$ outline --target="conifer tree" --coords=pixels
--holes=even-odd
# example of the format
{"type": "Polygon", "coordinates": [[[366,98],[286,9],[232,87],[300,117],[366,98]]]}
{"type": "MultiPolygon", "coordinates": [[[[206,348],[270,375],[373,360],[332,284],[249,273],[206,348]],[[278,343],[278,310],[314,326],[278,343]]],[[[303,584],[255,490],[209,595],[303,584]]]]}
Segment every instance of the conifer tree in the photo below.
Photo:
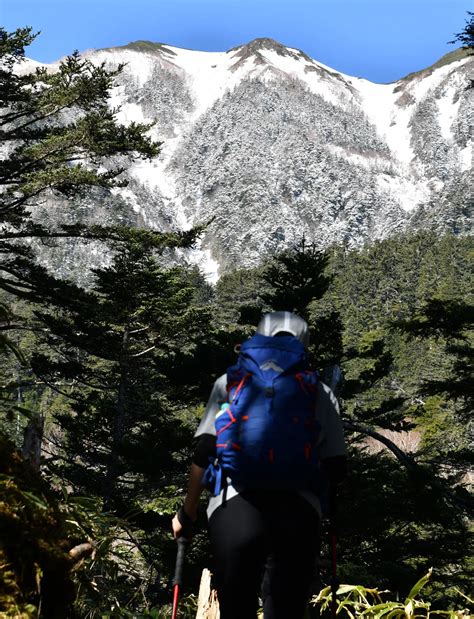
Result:
{"type": "MultiPolygon", "coordinates": [[[[0,29],[0,132],[6,156],[0,166],[0,289],[2,293],[1,334],[27,328],[37,335],[28,389],[49,402],[45,410],[25,409],[30,417],[27,432],[28,456],[39,460],[44,422],[48,421],[49,468],[72,488],[100,497],[108,508],[131,517],[129,524],[143,534],[144,502],[173,481],[178,489],[187,461],[184,445],[189,443],[193,416],[184,408],[198,398],[200,380],[208,380],[206,359],[212,361],[206,347],[209,317],[195,300],[197,275],[177,269],[166,272],[160,269],[152,254],[174,247],[187,247],[196,239],[197,230],[179,234],[112,226],[65,225],[60,219],[54,228],[32,218],[30,212],[40,200],[60,198],[66,208],[74,204],[74,198],[93,187],[106,189],[125,184],[120,175],[133,157],[153,157],[160,147],[146,136],[149,125],[119,125],[109,105],[110,90],[121,67],[113,71],[94,65],[76,53],[61,62],[56,72],[40,69],[30,73],[18,70],[24,58],[24,49],[35,37],[29,27],[10,33],[0,29]],[[97,289],[85,290],[70,281],[61,281],[36,262],[30,239],[59,239],[68,237],[100,240],[116,256],[112,266],[97,273],[97,289]],[[12,299],[21,299],[27,311],[15,317],[12,299]],[[198,365],[194,359],[202,352],[198,365]]],[[[14,382],[0,385],[10,409],[16,390],[14,382]]],[[[2,362],[8,350],[16,350],[12,338],[1,337],[2,362]]]]}
{"type": "Polygon", "coordinates": [[[176,456],[191,440],[184,421],[174,415],[185,405],[198,400],[211,381],[212,359],[209,349],[212,341],[209,311],[194,302],[196,289],[188,283],[188,274],[182,268],[164,269],[159,266],[150,249],[136,244],[119,246],[111,266],[95,270],[95,284],[91,290],[79,292],[67,281],[50,296],[48,310],[36,311],[37,318],[47,327],[48,354],[35,354],[32,361],[34,372],[52,386],[58,376],[71,385],[65,390],[71,402],[69,411],[56,417],[64,434],[57,456],[62,476],[86,493],[102,497],[108,508],[125,512],[138,495],[137,486],[147,479],[157,488],[168,480],[176,465],[176,456]]]}
{"type": "Polygon", "coordinates": [[[462,43],[463,48],[469,50],[471,54],[474,53],[472,50],[474,49],[474,12],[467,11],[468,17],[469,15],[469,20],[466,20],[466,24],[464,30],[459,33],[457,33],[454,40],[449,42],[453,44],[456,43],[462,43]]]}
{"type": "Polygon", "coordinates": [[[270,260],[263,272],[263,280],[267,285],[268,291],[263,294],[264,301],[276,311],[280,310],[293,311],[305,318],[309,318],[308,306],[315,299],[321,298],[327,290],[330,282],[327,272],[328,254],[318,250],[314,244],[307,241],[303,238],[300,242],[290,249],[277,254],[274,259],[270,260]]]}
{"type": "MultiPolygon", "coordinates": [[[[30,73],[19,72],[19,66],[24,59],[24,47],[34,40],[31,28],[24,28],[12,33],[0,29],[0,59],[2,63],[0,74],[0,122],[2,142],[8,155],[3,161],[0,176],[1,193],[0,213],[2,220],[17,232],[16,236],[25,236],[29,232],[40,235],[43,230],[41,226],[29,227],[28,208],[45,192],[57,192],[70,197],[81,188],[94,186],[109,187],[115,186],[127,160],[119,160],[105,171],[99,171],[99,167],[113,155],[124,156],[132,154],[148,157],[158,154],[159,146],[144,135],[150,126],[135,123],[125,126],[118,124],[109,105],[110,89],[123,66],[109,72],[103,64],[96,66],[76,52],[62,61],[55,72],[42,68],[30,73]]],[[[2,238],[12,238],[16,234],[7,234],[8,228],[2,225],[2,238]]]]}
{"type": "MultiPolygon", "coordinates": [[[[78,494],[97,501],[100,507],[122,520],[118,530],[138,552],[144,567],[138,569],[136,563],[128,587],[118,588],[116,594],[122,601],[127,598],[146,568],[165,578],[172,566],[172,540],[169,533],[170,510],[175,509],[185,483],[196,420],[196,406],[206,398],[216,372],[221,370],[219,341],[214,332],[209,308],[201,303],[204,284],[194,270],[161,267],[155,249],[142,243],[120,243],[113,246],[114,257],[110,266],[95,270],[91,289],[78,289],[72,282],[52,280],[48,301],[35,311],[36,321],[45,328],[31,362],[34,373],[51,393],[44,443],[43,470],[78,494]]],[[[126,574],[126,564],[119,562],[118,576],[104,587],[115,587],[126,574]]],[[[36,271],[30,270],[27,280],[34,286],[36,271]]],[[[163,585],[158,582],[150,585],[152,592],[163,585]]],[[[98,608],[107,609],[97,600],[98,608]]]]}
{"type": "Polygon", "coordinates": [[[469,300],[458,299],[454,296],[429,299],[411,318],[397,323],[396,328],[407,334],[412,341],[422,345],[427,341],[432,348],[438,348],[440,361],[434,372],[425,375],[419,385],[417,392],[419,399],[414,414],[418,416],[423,426],[423,439],[422,446],[425,460],[430,461],[433,466],[441,466],[444,474],[450,477],[453,486],[459,483],[472,467],[473,459],[470,447],[470,438],[472,434],[472,413],[474,401],[473,364],[473,307],[469,300]]]}
{"type": "MultiPolygon", "coordinates": [[[[150,126],[141,124],[119,125],[109,105],[110,90],[122,66],[111,72],[102,65],[96,66],[76,52],[62,61],[55,72],[40,68],[30,72],[21,70],[25,57],[25,48],[37,37],[28,26],[10,33],[0,28],[0,136],[4,155],[0,167],[0,289],[19,297],[29,299],[30,287],[21,277],[21,264],[34,259],[30,242],[32,238],[51,239],[72,236],[90,238],[119,237],[127,232],[114,228],[57,225],[54,229],[32,220],[30,211],[41,199],[63,196],[70,203],[74,196],[92,187],[109,188],[124,183],[120,178],[130,156],[150,157],[159,153],[159,145],[145,135],[150,126]],[[110,159],[113,154],[115,158],[111,166],[110,159]]],[[[15,328],[17,322],[11,312],[3,310],[1,328],[4,333],[15,328]]]]}
{"type": "MultiPolygon", "coordinates": [[[[24,71],[25,49],[36,37],[31,28],[21,28],[11,33],[0,28],[0,134],[4,156],[0,166],[0,289],[3,293],[0,317],[0,353],[7,356],[12,350],[21,360],[21,355],[9,334],[19,329],[35,328],[29,317],[16,315],[13,309],[13,299],[23,299],[30,317],[32,304],[48,303],[51,296],[63,287],[62,283],[36,263],[32,239],[57,239],[72,237],[101,240],[114,239],[125,243],[132,240],[159,248],[190,245],[195,237],[195,230],[182,235],[139,230],[118,226],[86,226],[78,224],[66,225],[60,220],[52,227],[32,219],[31,212],[40,200],[62,198],[65,208],[72,208],[75,197],[95,187],[107,189],[125,183],[120,176],[132,157],[151,157],[159,153],[159,145],[146,136],[149,125],[132,123],[127,126],[119,125],[109,105],[110,91],[122,67],[109,72],[104,64],[96,66],[76,52],[59,63],[57,70],[52,71],[42,68],[30,71],[24,71]]],[[[32,447],[26,450],[36,460],[42,424],[40,419],[30,419],[32,435],[26,438],[32,447]]],[[[83,293],[72,284],[68,294],[79,299],[83,293]]],[[[11,400],[10,392],[15,387],[7,383],[4,387],[4,397],[11,400]]]]}
{"type": "Polygon", "coordinates": [[[309,349],[310,359],[313,366],[322,369],[326,365],[340,362],[341,351],[341,325],[338,314],[334,307],[329,307],[322,300],[331,283],[331,276],[329,272],[329,253],[318,250],[314,243],[310,243],[304,238],[293,247],[278,254],[265,265],[262,272],[262,298],[267,307],[274,311],[285,310],[294,312],[306,319],[313,335],[309,349]]]}

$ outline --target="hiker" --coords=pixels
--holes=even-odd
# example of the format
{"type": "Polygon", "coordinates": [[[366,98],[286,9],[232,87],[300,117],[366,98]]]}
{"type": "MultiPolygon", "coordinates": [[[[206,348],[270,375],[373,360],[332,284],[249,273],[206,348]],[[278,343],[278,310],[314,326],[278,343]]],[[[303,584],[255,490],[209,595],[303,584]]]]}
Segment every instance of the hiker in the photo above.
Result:
{"type": "Polygon", "coordinates": [[[205,485],[213,491],[207,511],[211,544],[214,556],[214,579],[220,605],[221,619],[255,619],[261,593],[265,619],[297,619],[303,617],[311,592],[320,545],[321,508],[317,486],[323,478],[333,486],[344,480],[346,469],[346,452],[337,401],[331,390],[305,364],[305,349],[309,342],[308,325],[302,318],[289,312],[274,312],[263,316],[255,336],[242,345],[238,363],[216,380],[196,435],[198,442],[193,456],[186,499],[171,523],[175,538],[192,535],[192,526],[196,519],[199,497],[205,485]],[[272,428],[265,427],[262,437],[250,423],[265,406],[280,416],[291,407],[288,430],[280,430],[281,436],[272,435],[272,428]],[[295,448],[302,452],[301,464],[294,465],[284,460],[295,448]],[[240,423],[232,423],[232,409],[236,417],[240,414],[242,419],[238,437],[231,434],[240,423]],[[287,393],[290,398],[282,411],[276,410],[287,393]],[[268,455],[255,457],[262,449],[268,455]],[[267,439],[273,443],[261,448],[267,439]]]}

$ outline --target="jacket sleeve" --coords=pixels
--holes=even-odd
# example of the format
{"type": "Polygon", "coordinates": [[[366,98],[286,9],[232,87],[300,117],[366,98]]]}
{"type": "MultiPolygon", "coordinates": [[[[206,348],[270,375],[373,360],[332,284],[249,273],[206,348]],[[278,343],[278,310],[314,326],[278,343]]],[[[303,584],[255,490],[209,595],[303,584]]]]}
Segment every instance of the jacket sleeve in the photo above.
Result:
{"type": "Polygon", "coordinates": [[[347,453],[345,443],[342,421],[339,414],[339,408],[337,400],[329,387],[320,381],[318,386],[318,390],[316,406],[316,419],[320,426],[320,435],[318,445],[320,459],[323,461],[329,458],[340,457],[346,457],[347,453]]]}
{"type": "Polygon", "coordinates": [[[215,427],[215,418],[222,404],[227,401],[227,393],[226,389],[227,385],[227,376],[225,373],[216,380],[213,387],[204,412],[203,416],[195,434],[195,438],[197,438],[203,434],[210,434],[215,436],[216,432],[215,427]]]}
{"type": "Polygon", "coordinates": [[[331,485],[336,485],[342,482],[347,475],[347,456],[343,428],[343,424],[339,412],[339,406],[336,398],[330,388],[324,383],[319,384],[316,408],[316,418],[320,425],[321,431],[320,439],[318,445],[322,469],[327,477],[331,485]]]}
{"type": "Polygon", "coordinates": [[[206,468],[209,464],[211,460],[215,459],[216,455],[216,436],[212,434],[202,434],[198,437],[197,441],[192,459],[192,462],[201,468],[206,468]]]}

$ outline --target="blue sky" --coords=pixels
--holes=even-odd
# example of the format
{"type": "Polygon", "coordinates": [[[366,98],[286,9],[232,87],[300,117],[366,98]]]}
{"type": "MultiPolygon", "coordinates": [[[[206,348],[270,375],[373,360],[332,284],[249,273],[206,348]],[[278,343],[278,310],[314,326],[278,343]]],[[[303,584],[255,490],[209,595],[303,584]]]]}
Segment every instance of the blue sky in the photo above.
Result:
{"type": "Polygon", "coordinates": [[[43,62],[50,62],[73,51],[121,45],[139,39],[163,42],[180,47],[210,51],[223,51],[258,37],[272,37],[287,45],[301,49],[317,60],[345,73],[379,82],[389,82],[429,65],[456,47],[447,44],[464,26],[469,3],[464,0],[0,0],[0,24],[8,30],[29,24],[42,33],[27,51],[27,56],[43,62]]]}

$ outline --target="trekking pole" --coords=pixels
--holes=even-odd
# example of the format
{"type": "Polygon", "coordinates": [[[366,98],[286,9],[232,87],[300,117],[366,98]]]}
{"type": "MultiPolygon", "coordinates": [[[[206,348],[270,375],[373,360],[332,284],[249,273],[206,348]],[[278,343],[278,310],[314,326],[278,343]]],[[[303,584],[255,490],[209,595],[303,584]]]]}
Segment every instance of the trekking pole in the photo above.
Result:
{"type": "MultiPolygon", "coordinates": [[[[336,484],[330,484],[329,491],[329,527],[331,554],[332,573],[331,576],[331,616],[335,619],[337,612],[337,592],[339,585],[337,574],[337,490],[336,484]]],[[[339,405],[341,408],[340,394],[344,380],[344,376],[341,367],[335,364],[327,368],[327,383],[337,399],[339,405]]]]}
{"type": "Polygon", "coordinates": [[[177,615],[179,594],[180,588],[182,584],[182,576],[185,556],[189,540],[183,537],[177,537],[177,553],[174,577],[173,580],[173,598],[172,619],[176,619],[177,615]]]}
{"type": "Polygon", "coordinates": [[[335,619],[337,612],[337,591],[339,587],[339,584],[337,576],[337,493],[336,488],[333,484],[330,488],[329,507],[329,530],[330,536],[331,558],[332,569],[331,580],[331,617],[335,619]]]}

